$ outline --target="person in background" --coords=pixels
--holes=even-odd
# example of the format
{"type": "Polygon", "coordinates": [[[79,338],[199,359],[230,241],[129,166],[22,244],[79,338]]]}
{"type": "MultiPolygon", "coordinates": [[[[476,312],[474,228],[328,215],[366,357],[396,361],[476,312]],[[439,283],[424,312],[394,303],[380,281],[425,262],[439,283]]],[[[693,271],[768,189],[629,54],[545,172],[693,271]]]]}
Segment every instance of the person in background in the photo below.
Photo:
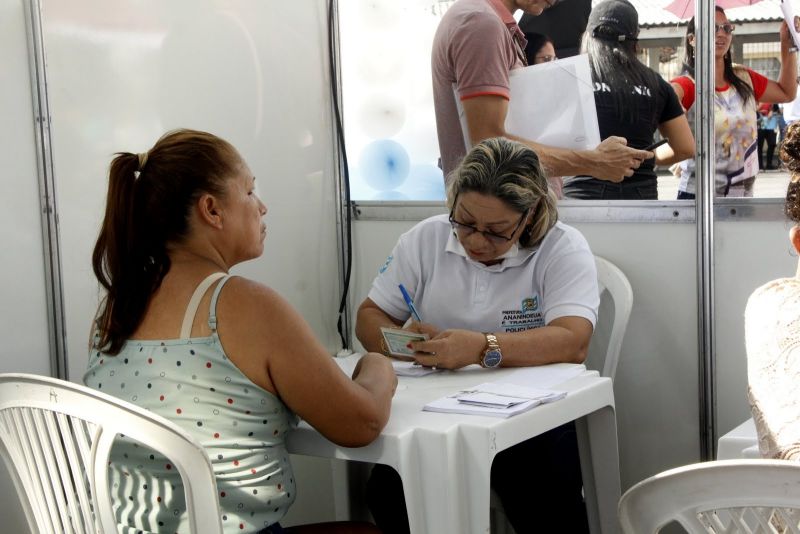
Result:
{"type": "Polygon", "coordinates": [[[558,59],[552,39],[548,35],[537,33],[525,33],[526,44],[525,49],[525,54],[528,65],[532,65],[550,62],[558,59]]]}
{"type": "Polygon", "coordinates": [[[764,157],[764,165],[765,170],[775,170],[777,167],[773,164],[773,159],[779,133],[781,128],[785,126],[778,104],[771,104],[767,114],[764,118],[764,128],[766,131],[766,151],[764,157]]]}
{"type": "MultiPolygon", "coordinates": [[[[539,33],[524,33],[527,43],[525,47],[525,54],[528,65],[536,65],[558,60],[552,39],[547,35],[539,33]]],[[[562,177],[558,176],[548,176],[548,183],[558,199],[563,198],[562,189],[562,177]]]]}
{"type": "Polygon", "coordinates": [[[509,72],[526,65],[524,35],[512,15],[519,9],[533,15],[539,15],[558,0],[457,0],[444,14],[435,34],[432,47],[432,76],[435,113],[442,168],[446,178],[455,169],[466,152],[465,144],[454,87],[463,109],[470,144],[475,144],[486,138],[503,136],[525,143],[537,152],[548,175],[560,176],[591,172],[600,179],[618,181],[632,174],[642,161],[654,155],[650,152],[629,148],[623,138],[609,137],[592,150],[571,150],[542,145],[534,140],[518,138],[504,131],[509,99],[509,72]]]}
{"type": "Polygon", "coordinates": [[[757,151],[759,170],[765,170],[764,155],[767,142],[767,129],[765,128],[766,118],[770,112],[771,108],[770,104],[765,102],[760,104],[757,109],[757,151]]]}
{"type": "MultiPolygon", "coordinates": [[[[105,292],[93,325],[93,338],[84,384],[162,415],[196,438],[209,454],[220,494],[220,515],[225,532],[273,534],[285,532],[278,523],[296,497],[296,486],[284,440],[298,415],[335,443],[352,447],[366,445],[377,437],[387,421],[396,380],[391,364],[380,354],[365,354],[351,377],[344,375],[297,311],[275,291],[255,281],[228,274],[233,265],[261,256],[267,228],[263,220],[268,210],[255,192],[255,177],[233,145],[211,134],[192,130],[169,131],[145,154],[118,153],[111,163],[105,215],[92,258],[94,272],[105,292]]],[[[111,492],[121,533],[184,531],[187,518],[180,477],[164,458],[120,436],[112,451],[111,492]]],[[[373,525],[341,523],[289,528],[287,532],[316,533],[376,532],[373,525]]]]}
{"type": "MultiPolygon", "coordinates": [[[[773,280],[755,290],[748,299],[745,314],[745,333],[748,381],[748,396],[757,431],[761,455],[766,458],[800,460],[800,382],[797,378],[800,373],[800,263],[794,276],[773,280]]],[[[787,218],[794,223],[789,232],[789,240],[794,250],[800,253],[800,123],[796,122],[787,127],[786,138],[780,149],[780,157],[792,175],[786,194],[784,209],[787,218]]]]}
{"type": "Polygon", "coordinates": [[[566,198],[605,200],[614,199],[639,200],[658,200],[658,186],[655,165],[667,166],[694,156],[695,142],[685,114],[672,88],[660,75],[638,60],[638,14],[634,6],[626,0],[605,0],[595,5],[590,14],[583,40],[583,52],[588,54],[594,88],[594,93],[601,139],[616,136],[625,138],[630,146],[644,148],[653,143],[654,134],[657,130],[669,142],[655,149],[655,158],[646,160],[629,176],[617,183],[597,179],[591,173],[565,178],[563,191],[566,198]]]}
{"type": "Polygon", "coordinates": [[[591,7],[591,0],[570,0],[566,1],[558,1],[539,15],[535,16],[524,13],[519,20],[519,25],[525,34],[532,33],[546,34],[552,37],[556,55],[560,58],[572,57],[580,53],[580,43],[581,37],[585,30],[591,7]]]}
{"type": "MultiPolygon", "coordinates": [[[[784,110],[785,104],[776,104],[779,117],[778,121],[779,125],[778,140],[778,145],[781,145],[784,141],[786,135],[786,131],[788,124],[787,120],[784,114],[784,110]]],[[[778,165],[781,167],[782,163],[779,156],[779,161],[778,165]]]]}
{"type": "MultiPolygon", "coordinates": [[[[756,107],[758,102],[782,103],[790,101],[796,97],[797,62],[787,24],[783,23],[780,30],[781,52],[781,66],[779,78],[776,82],[748,68],[732,64],[731,47],[735,26],[731,24],[722,8],[716,6],[715,15],[714,124],[716,148],[715,175],[716,196],[751,197],[758,169],[757,152],[757,118],[756,107]]],[[[693,17],[688,23],[685,41],[684,75],[672,80],[672,85],[689,117],[689,123],[693,124],[695,88],[695,22],[693,17]]],[[[680,182],[678,190],[678,199],[694,199],[696,194],[695,161],[690,159],[680,163],[680,182]]]]}
{"type": "MultiPolygon", "coordinates": [[[[584,237],[578,231],[558,221],[555,196],[549,188],[537,154],[525,145],[503,138],[490,138],[475,145],[452,175],[446,195],[450,213],[424,220],[400,237],[357,314],[356,335],[367,350],[381,351],[381,327],[399,328],[410,316],[397,284],[405,285],[423,322],[413,322],[407,329],[428,334],[431,339],[413,343],[415,361],[424,366],[456,370],[472,365],[485,367],[488,381],[493,368],[543,365],[556,362],[584,362],[596,320],[599,298],[595,260],[584,237]]],[[[516,532],[587,532],[587,524],[574,424],[566,424],[497,454],[491,470],[491,484],[501,500],[507,516],[516,532]]],[[[388,466],[375,465],[367,489],[368,504],[379,527],[386,534],[409,532],[400,476],[388,466]]]]}

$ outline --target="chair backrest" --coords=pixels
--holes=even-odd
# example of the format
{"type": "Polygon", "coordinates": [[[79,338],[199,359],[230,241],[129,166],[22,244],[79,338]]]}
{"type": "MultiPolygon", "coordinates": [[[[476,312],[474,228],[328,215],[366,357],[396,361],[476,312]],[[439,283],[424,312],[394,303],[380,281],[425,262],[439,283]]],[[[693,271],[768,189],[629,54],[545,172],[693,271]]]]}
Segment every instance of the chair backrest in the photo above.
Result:
{"type": "Polygon", "coordinates": [[[595,256],[601,300],[599,319],[590,346],[587,366],[598,369],[602,376],[614,379],[622,343],[630,316],[633,300],[633,293],[630,283],[625,275],[616,265],[601,257],[595,256]],[[613,304],[613,316],[609,312],[609,304],[613,304]],[[612,320],[607,320],[610,315],[612,320]]]}
{"type": "Polygon", "coordinates": [[[109,489],[109,456],[115,437],[121,433],[168,457],[183,480],[190,533],[222,533],[215,477],[207,453],[191,436],[166,419],[129,403],[81,385],[52,378],[26,374],[0,374],[0,452],[13,479],[33,533],[105,533],[118,532],[109,489]]]}
{"type": "Polygon", "coordinates": [[[642,481],[626,491],[619,502],[619,515],[623,534],[653,534],[675,520],[690,534],[737,533],[798,533],[800,518],[800,463],[782,460],[725,460],[694,464],[666,471],[642,481]]]}

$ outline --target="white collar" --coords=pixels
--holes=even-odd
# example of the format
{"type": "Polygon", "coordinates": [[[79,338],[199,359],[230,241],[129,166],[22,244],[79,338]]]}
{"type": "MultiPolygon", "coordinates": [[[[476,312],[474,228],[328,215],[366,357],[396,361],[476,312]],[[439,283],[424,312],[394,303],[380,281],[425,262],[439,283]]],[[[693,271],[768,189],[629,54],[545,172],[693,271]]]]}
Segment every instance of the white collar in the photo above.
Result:
{"type": "Polygon", "coordinates": [[[452,230],[449,235],[445,250],[463,257],[469,262],[480,268],[493,271],[502,271],[508,268],[515,267],[522,264],[538,250],[539,246],[528,248],[519,247],[517,240],[505,253],[497,258],[503,260],[500,263],[489,266],[470,258],[468,254],[452,230]]]}

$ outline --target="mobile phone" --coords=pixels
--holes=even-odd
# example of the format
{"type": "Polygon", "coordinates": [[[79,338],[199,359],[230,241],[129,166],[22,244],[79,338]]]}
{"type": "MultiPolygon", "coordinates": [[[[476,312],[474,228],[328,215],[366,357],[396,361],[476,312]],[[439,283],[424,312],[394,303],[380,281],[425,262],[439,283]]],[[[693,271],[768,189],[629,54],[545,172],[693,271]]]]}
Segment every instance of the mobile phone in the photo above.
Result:
{"type": "Polygon", "coordinates": [[[658,147],[668,142],[668,138],[664,138],[642,149],[648,151],[652,151],[658,147]]]}

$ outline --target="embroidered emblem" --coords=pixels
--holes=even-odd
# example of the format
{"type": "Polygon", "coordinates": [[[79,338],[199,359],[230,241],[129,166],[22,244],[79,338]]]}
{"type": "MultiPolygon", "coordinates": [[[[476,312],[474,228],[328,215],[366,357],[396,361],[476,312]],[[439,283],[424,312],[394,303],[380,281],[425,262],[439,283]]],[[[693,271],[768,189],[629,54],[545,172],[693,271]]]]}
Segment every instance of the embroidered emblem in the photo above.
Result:
{"type": "Polygon", "coordinates": [[[386,260],[384,264],[380,267],[378,271],[380,275],[381,274],[384,273],[388,268],[393,259],[393,255],[389,255],[386,260]]]}
{"type": "Polygon", "coordinates": [[[538,295],[523,299],[521,306],[521,310],[523,313],[531,311],[536,311],[538,308],[538,295]]]}

